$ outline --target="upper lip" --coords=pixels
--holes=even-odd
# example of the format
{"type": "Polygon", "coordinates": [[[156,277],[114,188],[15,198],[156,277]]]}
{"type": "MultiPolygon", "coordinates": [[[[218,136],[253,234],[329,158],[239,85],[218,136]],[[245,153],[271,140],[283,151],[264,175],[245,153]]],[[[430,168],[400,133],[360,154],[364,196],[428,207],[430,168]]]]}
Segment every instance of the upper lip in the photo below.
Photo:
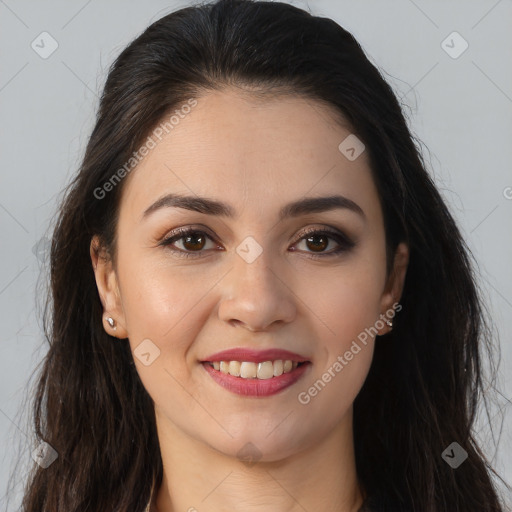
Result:
{"type": "Polygon", "coordinates": [[[285,350],[279,349],[275,349],[257,350],[249,348],[237,348],[233,349],[228,349],[213,354],[204,359],[204,362],[225,361],[255,362],[255,363],[278,360],[288,360],[300,362],[305,362],[309,360],[307,358],[299,354],[285,350]]]}

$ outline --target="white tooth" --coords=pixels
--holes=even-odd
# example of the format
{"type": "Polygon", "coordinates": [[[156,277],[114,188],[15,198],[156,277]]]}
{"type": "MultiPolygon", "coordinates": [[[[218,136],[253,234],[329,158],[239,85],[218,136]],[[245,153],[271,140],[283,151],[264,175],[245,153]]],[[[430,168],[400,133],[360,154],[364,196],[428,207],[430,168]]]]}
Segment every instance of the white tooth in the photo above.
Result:
{"type": "Polygon", "coordinates": [[[241,363],[238,361],[230,361],[229,364],[229,374],[233,375],[234,376],[240,376],[240,371],[241,363]]]}
{"type": "Polygon", "coordinates": [[[273,374],[274,376],[278,376],[282,375],[283,371],[283,361],[281,360],[275,360],[273,364],[273,374]]]}
{"type": "Polygon", "coordinates": [[[242,362],[240,368],[240,376],[243,378],[256,378],[257,374],[257,368],[256,363],[252,362],[242,362]]]}
{"type": "Polygon", "coordinates": [[[260,379],[269,379],[273,377],[273,366],[272,361],[268,361],[264,362],[260,362],[258,365],[257,374],[257,378],[260,379]]]}
{"type": "Polygon", "coordinates": [[[256,378],[264,380],[282,375],[296,369],[299,364],[297,361],[285,360],[276,360],[275,362],[267,361],[259,363],[248,362],[230,361],[211,362],[210,365],[212,365],[215,370],[220,371],[225,374],[229,374],[237,377],[248,378],[256,378]]]}

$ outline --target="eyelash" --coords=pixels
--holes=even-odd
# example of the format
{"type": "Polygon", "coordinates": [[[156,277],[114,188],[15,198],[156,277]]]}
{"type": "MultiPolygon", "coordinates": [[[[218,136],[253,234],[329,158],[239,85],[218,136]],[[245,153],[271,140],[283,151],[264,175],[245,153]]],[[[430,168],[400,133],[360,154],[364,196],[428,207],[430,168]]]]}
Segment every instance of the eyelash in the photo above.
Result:
{"type": "MultiPolygon", "coordinates": [[[[311,253],[308,257],[315,260],[324,258],[333,257],[350,250],[356,245],[353,241],[343,234],[329,228],[319,229],[314,228],[303,233],[296,243],[312,236],[326,235],[327,237],[335,240],[341,246],[327,253],[321,253],[317,254],[311,253]]],[[[194,258],[201,257],[200,254],[203,250],[193,252],[186,251],[171,247],[172,243],[180,240],[191,234],[200,234],[205,236],[216,243],[219,243],[204,231],[190,227],[188,228],[178,228],[168,237],[161,241],[158,245],[163,246],[172,251],[177,257],[194,258]]]]}

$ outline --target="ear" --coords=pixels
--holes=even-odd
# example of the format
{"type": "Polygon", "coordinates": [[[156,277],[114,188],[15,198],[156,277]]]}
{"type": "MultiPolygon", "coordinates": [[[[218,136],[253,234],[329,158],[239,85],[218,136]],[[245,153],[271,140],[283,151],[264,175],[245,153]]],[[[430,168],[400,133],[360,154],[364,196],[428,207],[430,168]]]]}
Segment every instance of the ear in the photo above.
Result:
{"type": "MultiPolygon", "coordinates": [[[[398,303],[402,295],[409,259],[409,248],[407,244],[403,242],[397,246],[394,257],[393,267],[381,298],[381,317],[385,320],[390,319],[388,315],[384,317],[385,313],[393,309],[393,304],[398,303]]],[[[379,334],[385,334],[392,329],[388,326],[386,324],[379,334]]]]}
{"type": "Polygon", "coordinates": [[[121,297],[118,285],[117,277],[110,258],[107,254],[98,237],[94,236],[91,240],[90,249],[90,254],[96,282],[100,298],[103,308],[103,314],[102,323],[107,334],[123,339],[128,337],[124,312],[122,306],[121,297]],[[115,331],[106,320],[110,316],[115,322],[115,331]]]}

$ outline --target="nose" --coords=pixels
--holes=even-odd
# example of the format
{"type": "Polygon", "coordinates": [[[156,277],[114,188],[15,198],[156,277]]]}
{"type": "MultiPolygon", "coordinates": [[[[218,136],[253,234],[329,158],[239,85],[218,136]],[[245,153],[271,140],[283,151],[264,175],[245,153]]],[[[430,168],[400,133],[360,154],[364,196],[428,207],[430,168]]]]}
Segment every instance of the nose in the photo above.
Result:
{"type": "MultiPolygon", "coordinates": [[[[296,298],[292,290],[292,284],[281,271],[280,275],[271,268],[270,262],[265,256],[265,250],[255,261],[249,263],[239,256],[235,257],[234,268],[227,275],[223,281],[223,293],[219,308],[219,318],[235,326],[242,326],[252,332],[270,330],[277,326],[291,322],[296,317],[296,298]]],[[[286,266],[285,261],[281,264],[286,266]]]]}

